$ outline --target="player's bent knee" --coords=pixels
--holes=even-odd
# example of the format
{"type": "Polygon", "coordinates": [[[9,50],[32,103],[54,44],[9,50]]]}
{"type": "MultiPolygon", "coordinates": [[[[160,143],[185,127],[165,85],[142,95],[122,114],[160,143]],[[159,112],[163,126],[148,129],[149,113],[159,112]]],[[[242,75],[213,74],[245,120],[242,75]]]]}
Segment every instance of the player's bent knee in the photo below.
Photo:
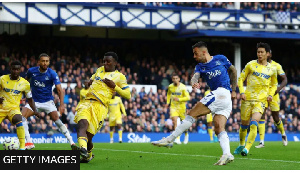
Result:
{"type": "Polygon", "coordinates": [[[19,114],[18,114],[14,115],[14,117],[12,119],[12,123],[15,124],[16,124],[22,121],[22,116],[19,114]]]}

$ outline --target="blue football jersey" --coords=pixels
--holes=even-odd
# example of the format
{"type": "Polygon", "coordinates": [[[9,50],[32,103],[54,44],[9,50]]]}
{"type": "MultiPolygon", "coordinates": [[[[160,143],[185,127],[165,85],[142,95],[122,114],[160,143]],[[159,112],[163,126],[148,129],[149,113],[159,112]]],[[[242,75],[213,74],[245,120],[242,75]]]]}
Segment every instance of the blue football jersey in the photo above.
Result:
{"type": "Polygon", "coordinates": [[[50,68],[48,68],[46,72],[42,73],[39,71],[39,67],[31,67],[27,72],[26,76],[29,80],[30,78],[30,85],[32,93],[33,98],[35,102],[38,102],[43,103],[54,99],[53,95],[52,94],[52,90],[53,84],[57,85],[60,84],[60,81],[58,76],[57,73],[50,68]]]}
{"type": "Polygon", "coordinates": [[[214,55],[210,62],[205,63],[201,63],[197,64],[195,69],[195,73],[200,73],[200,76],[205,79],[207,83],[211,90],[215,90],[219,87],[222,87],[231,91],[232,91],[230,87],[230,80],[229,75],[227,71],[230,66],[232,65],[230,61],[223,55],[214,55]]]}

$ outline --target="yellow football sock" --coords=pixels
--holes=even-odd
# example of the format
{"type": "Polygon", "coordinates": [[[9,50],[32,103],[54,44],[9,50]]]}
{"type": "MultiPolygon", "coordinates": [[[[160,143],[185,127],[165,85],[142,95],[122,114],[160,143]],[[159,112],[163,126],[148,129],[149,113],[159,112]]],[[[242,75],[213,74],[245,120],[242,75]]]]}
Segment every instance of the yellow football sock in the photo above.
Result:
{"type": "Polygon", "coordinates": [[[277,123],[275,123],[277,128],[281,133],[283,135],[285,135],[285,132],[282,121],[281,120],[277,123]]]}
{"type": "Polygon", "coordinates": [[[87,149],[87,145],[88,139],[85,137],[79,137],[78,140],[79,146],[83,148],[87,149]]]}
{"type": "Polygon", "coordinates": [[[22,123],[22,121],[16,124],[17,135],[19,140],[20,146],[20,150],[25,150],[25,131],[24,127],[22,123]]]}
{"type": "Polygon", "coordinates": [[[180,140],[180,136],[179,136],[175,139],[180,140]]]}
{"type": "Polygon", "coordinates": [[[260,120],[258,126],[260,138],[260,141],[263,142],[264,141],[265,133],[265,120],[260,120]]]}
{"type": "Polygon", "coordinates": [[[119,141],[122,140],[122,130],[118,130],[119,137],[119,141]]]}
{"type": "Polygon", "coordinates": [[[212,127],[208,127],[208,133],[210,137],[210,141],[213,141],[213,132],[212,127]]]}
{"type": "Polygon", "coordinates": [[[110,139],[114,138],[113,137],[113,133],[115,132],[111,131],[109,132],[110,134],[110,139]]]}
{"type": "Polygon", "coordinates": [[[246,140],[248,126],[246,125],[241,125],[239,131],[240,142],[240,146],[245,146],[245,138],[246,140]]]}
{"type": "Polygon", "coordinates": [[[249,151],[251,147],[255,141],[256,135],[257,137],[257,133],[258,123],[255,121],[251,121],[250,126],[250,130],[247,141],[245,148],[249,151]]]}

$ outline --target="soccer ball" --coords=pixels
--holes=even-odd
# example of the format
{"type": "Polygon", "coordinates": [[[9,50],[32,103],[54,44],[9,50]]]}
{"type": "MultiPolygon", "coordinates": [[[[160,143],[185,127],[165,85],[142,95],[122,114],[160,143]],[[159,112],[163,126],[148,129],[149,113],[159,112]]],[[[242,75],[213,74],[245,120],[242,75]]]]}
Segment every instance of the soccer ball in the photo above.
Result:
{"type": "Polygon", "coordinates": [[[13,137],[12,138],[8,137],[10,138],[6,138],[3,143],[3,146],[4,150],[18,150],[19,148],[19,140],[17,138],[13,137]]]}

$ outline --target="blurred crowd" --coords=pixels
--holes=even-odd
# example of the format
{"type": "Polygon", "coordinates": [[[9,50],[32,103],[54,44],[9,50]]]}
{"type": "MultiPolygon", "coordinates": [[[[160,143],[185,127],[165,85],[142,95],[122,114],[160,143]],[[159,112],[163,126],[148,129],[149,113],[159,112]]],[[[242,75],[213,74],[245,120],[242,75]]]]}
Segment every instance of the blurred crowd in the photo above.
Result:
{"type": "MultiPolygon", "coordinates": [[[[117,65],[117,69],[126,76],[129,84],[149,84],[157,86],[157,92],[152,90],[146,93],[143,89],[138,91],[133,87],[131,100],[127,101],[123,100],[128,116],[124,116],[123,128],[125,132],[171,132],[172,123],[169,113],[169,109],[166,104],[166,93],[168,85],[171,84],[171,77],[173,73],[177,73],[181,78],[183,84],[188,85],[192,75],[196,64],[192,58],[177,58],[186,56],[169,49],[174,49],[173,43],[154,45],[148,46],[146,42],[143,42],[144,47],[130,44],[126,42],[114,47],[107,41],[103,44],[93,44],[88,42],[70,39],[44,39],[40,37],[28,39],[22,39],[12,36],[6,38],[3,35],[0,39],[0,75],[9,74],[9,63],[14,60],[20,60],[23,64],[21,76],[25,77],[27,71],[30,67],[37,66],[37,58],[40,53],[45,52],[49,54],[51,58],[50,67],[57,72],[59,78],[62,83],[66,83],[64,100],[65,110],[61,117],[62,121],[67,125],[71,132],[76,132],[76,125],[73,120],[75,115],[75,109],[79,102],[79,96],[80,90],[84,88],[84,81],[90,78],[102,64],[102,55],[109,49],[121,54],[120,61],[117,65]],[[152,57],[150,58],[140,58],[142,57],[152,57]]],[[[292,83],[300,83],[300,69],[296,66],[292,66],[284,69],[288,77],[289,85],[290,86],[280,92],[281,105],[280,106],[280,115],[287,133],[300,132],[300,93],[299,86],[292,85],[292,83]]],[[[55,132],[59,130],[44,112],[40,118],[32,117],[28,118],[30,133],[55,132]]],[[[238,93],[237,99],[233,100],[233,110],[226,127],[228,132],[238,132],[240,121],[240,109],[241,101],[238,93]]],[[[201,86],[200,90],[190,92],[191,100],[186,104],[188,110],[202,98],[207,87],[205,81],[201,81],[201,86]]],[[[191,132],[200,133],[207,133],[207,124],[205,116],[198,119],[190,129],[191,132]]],[[[267,111],[266,124],[266,133],[277,133],[277,130],[270,115],[270,111],[267,111]]],[[[8,120],[4,120],[1,124],[0,129],[0,133],[12,133],[16,132],[15,127],[10,124],[8,120]]],[[[105,133],[109,131],[107,119],[99,133],[105,133]]],[[[54,88],[53,92],[55,105],[59,106],[59,98],[54,88]]],[[[212,52],[216,49],[222,50],[222,47],[214,43],[215,46],[211,48],[212,52]]],[[[21,109],[26,103],[25,98],[20,104],[21,109]]]]}

